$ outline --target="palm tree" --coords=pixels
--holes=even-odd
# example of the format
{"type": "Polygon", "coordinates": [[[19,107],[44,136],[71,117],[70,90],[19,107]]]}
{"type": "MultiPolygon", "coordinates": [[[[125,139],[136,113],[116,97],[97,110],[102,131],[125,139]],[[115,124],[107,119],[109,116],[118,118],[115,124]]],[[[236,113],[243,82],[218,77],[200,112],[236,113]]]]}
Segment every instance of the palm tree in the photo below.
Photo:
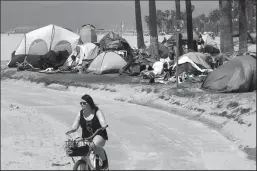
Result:
{"type": "Polygon", "coordinates": [[[246,7],[247,11],[246,9],[248,24],[248,30],[249,32],[253,32],[253,26],[254,28],[253,21],[253,17],[254,17],[253,15],[254,11],[254,7],[253,0],[248,0],[244,3],[246,3],[246,7]]]}
{"type": "Polygon", "coordinates": [[[155,59],[159,61],[158,43],[157,24],[156,21],[157,21],[156,18],[156,7],[155,0],[149,0],[149,18],[150,34],[150,44],[152,48],[150,52],[151,56],[153,56],[155,59]]]}
{"type": "Polygon", "coordinates": [[[176,20],[181,20],[181,16],[180,7],[180,0],[175,0],[176,12],[176,20]]]}
{"type": "Polygon", "coordinates": [[[188,49],[194,49],[193,42],[193,32],[192,17],[192,11],[191,0],[185,0],[186,5],[187,21],[187,39],[188,49]]]}
{"type": "Polygon", "coordinates": [[[143,32],[142,24],[141,13],[140,0],[135,0],[135,12],[136,22],[137,38],[137,46],[140,50],[140,48],[144,48],[146,47],[144,43],[144,39],[143,32]]]}
{"type": "MultiPolygon", "coordinates": [[[[220,20],[219,24],[220,22],[220,28],[219,29],[220,33],[219,38],[220,36],[220,48],[221,52],[224,52],[224,42],[223,35],[224,34],[223,31],[224,33],[223,28],[224,23],[223,25],[224,22],[222,17],[221,17],[220,20]]],[[[219,7],[220,15],[222,16],[222,1],[220,0],[219,1],[219,7]]]]}
{"type": "Polygon", "coordinates": [[[171,15],[170,10],[165,10],[164,14],[165,12],[165,22],[166,20],[165,25],[165,32],[168,32],[169,19],[170,15],[171,15]]]}
{"type": "Polygon", "coordinates": [[[246,1],[244,0],[240,0],[239,3],[239,48],[240,52],[244,53],[245,52],[247,51],[247,23],[248,25],[246,14],[246,1]]]}
{"type": "Polygon", "coordinates": [[[224,47],[223,52],[230,52],[234,51],[233,43],[233,39],[232,32],[233,32],[232,25],[232,7],[231,0],[223,0],[221,1],[222,5],[222,12],[221,21],[222,19],[221,26],[221,30],[223,30],[223,34],[221,38],[224,44],[224,47]]]}

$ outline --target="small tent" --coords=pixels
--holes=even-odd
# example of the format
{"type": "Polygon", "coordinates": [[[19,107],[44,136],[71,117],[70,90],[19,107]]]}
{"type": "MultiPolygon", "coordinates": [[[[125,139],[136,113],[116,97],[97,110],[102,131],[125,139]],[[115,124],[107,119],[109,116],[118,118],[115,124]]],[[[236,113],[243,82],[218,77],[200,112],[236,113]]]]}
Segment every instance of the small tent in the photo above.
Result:
{"type": "Polygon", "coordinates": [[[19,45],[16,50],[13,54],[10,63],[15,64],[10,66],[8,65],[10,67],[16,67],[16,62],[14,61],[22,61],[24,60],[26,56],[28,56],[27,60],[29,63],[33,65],[37,60],[32,59],[31,61],[31,57],[39,59],[41,55],[45,55],[47,53],[52,50],[55,52],[66,51],[70,54],[76,46],[78,43],[79,39],[79,35],[76,34],[68,30],[58,26],[52,24],[47,26],[37,29],[25,34],[19,45]]]}
{"type": "Polygon", "coordinates": [[[127,41],[123,38],[117,34],[113,32],[109,32],[105,34],[104,35],[100,41],[99,39],[100,49],[102,51],[106,51],[113,50],[111,51],[118,50],[116,51],[122,50],[126,50],[127,52],[127,56],[126,60],[128,61],[132,59],[133,57],[133,51],[131,47],[127,41]]]}
{"type": "Polygon", "coordinates": [[[72,60],[71,56],[73,55],[77,56],[78,65],[82,64],[82,61],[85,60],[89,61],[93,60],[97,56],[99,51],[99,47],[97,46],[93,43],[85,43],[87,44],[77,45],[76,49],[74,49],[74,50],[65,63],[65,65],[70,66],[72,62],[72,60]],[[78,53],[80,54],[77,54],[78,53]]]}
{"type": "Polygon", "coordinates": [[[116,73],[118,73],[120,69],[122,69],[127,63],[121,56],[114,52],[106,51],[107,52],[103,52],[96,57],[92,62],[89,67],[88,66],[87,72],[98,74],[116,73]]]}
{"type": "Polygon", "coordinates": [[[88,43],[93,43],[97,42],[97,37],[95,29],[95,27],[89,24],[85,24],[87,25],[83,25],[79,32],[80,38],[83,44],[88,43]]]}
{"type": "Polygon", "coordinates": [[[202,89],[207,91],[225,93],[246,92],[250,92],[256,90],[256,59],[253,57],[249,55],[244,55],[246,56],[238,56],[227,62],[222,65],[212,72],[208,74],[208,75],[203,82],[201,88],[202,89]]]}
{"type": "MultiPolygon", "coordinates": [[[[179,67],[179,73],[182,72],[186,71],[190,73],[194,73],[196,70],[199,74],[200,73],[208,71],[212,71],[212,69],[211,67],[207,61],[209,60],[210,56],[207,55],[199,52],[189,52],[179,57],[178,61],[179,67]],[[187,65],[190,64],[189,66],[187,65]]],[[[173,66],[172,70],[175,70],[176,64],[176,62],[173,66]]]]}

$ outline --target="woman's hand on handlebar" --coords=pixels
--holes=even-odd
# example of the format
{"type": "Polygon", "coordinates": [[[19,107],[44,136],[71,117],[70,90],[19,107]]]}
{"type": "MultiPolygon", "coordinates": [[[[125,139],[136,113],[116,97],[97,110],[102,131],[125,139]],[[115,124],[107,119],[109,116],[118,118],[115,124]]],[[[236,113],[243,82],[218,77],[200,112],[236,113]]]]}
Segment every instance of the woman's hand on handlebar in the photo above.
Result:
{"type": "Polygon", "coordinates": [[[101,130],[105,130],[108,126],[107,124],[106,126],[101,128],[101,130]]]}
{"type": "Polygon", "coordinates": [[[68,131],[64,134],[68,135],[76,131],[72,130],[70,130],[68,131]]]}

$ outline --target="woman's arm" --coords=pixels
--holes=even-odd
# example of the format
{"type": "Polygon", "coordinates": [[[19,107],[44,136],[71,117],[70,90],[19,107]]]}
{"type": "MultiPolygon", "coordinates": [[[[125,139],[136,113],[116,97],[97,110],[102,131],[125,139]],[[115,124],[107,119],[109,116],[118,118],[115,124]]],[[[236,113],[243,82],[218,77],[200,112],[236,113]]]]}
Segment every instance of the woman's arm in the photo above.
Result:
{"type": "Polygon", "coordinates": [[[107,125],[103,112],[100,110],[99,109],[96,113],[97,116],[102,128],[107,127],[107,125]]]}
{"type": "Polygon", "coordinates": [[[73,123],[72,127],[70,131],[66,132],[66,134],[70,134],[71,133],[76,132],[79,127],[80,116],[80,112],[79,112],[76,117],[73,123]]]}

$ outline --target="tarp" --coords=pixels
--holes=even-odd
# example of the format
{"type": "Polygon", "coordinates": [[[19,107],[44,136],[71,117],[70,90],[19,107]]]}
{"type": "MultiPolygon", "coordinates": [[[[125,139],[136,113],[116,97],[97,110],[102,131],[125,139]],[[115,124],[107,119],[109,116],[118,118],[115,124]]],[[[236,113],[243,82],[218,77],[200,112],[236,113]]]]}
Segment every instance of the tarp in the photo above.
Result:
{"type": "Polygon", "coordinates": [[[240,92],[250,92],[256,90],[256,59],[249,55],[245,55],[247,56],[238,56],[231,60],[225,63],[212,72],[208,74],[208,75],[202,84],[201,89],[208,91],[225,93],[240,92]]]}
{"type": "Polygon", "coordinates": [[[202,33],[202,38],[204,42],[204,45],[211,45],[217,48],[219,48],[217,46],[217,42],[212,38],[214,37],[212,37],[207,33],[203,34],[202,33]]]}
{"type": "Polygon", "coordinates": [[[98,46],[97,46],[93,43],[84,43],[86,44],[79,45],[78,44],[76,48],[79,48],[79,53],[78,55],[76,49],[74,49],[74,50],[69,57],[65,63],[66,66],[70,66],[72,62],[72,60],[71,56],[73,55],[77,56],[76,62],[77,60],[78,65],[82,64],[82,61],[85,60],[93,60],[98,54],[99,50],[98,46]]]}
{"type": "Polygon", "coordinates": [[[114,73],[118,73],[120,69],[122,69],[127,63],[122,57],[114,52],[103,52],[97,56],[92,62],[88,68],[86,72],[90,73],[101,74],[114,73]]]}
{"type": "MultiPolygon", "coordinates": [[[[191,52],[187,53],[179,57],[178,63],[179,65],[185,63],[189,63],[195,68],[201,72],[205,72],[206,70],[205,69],[210,69],[212,69],[210,65],[207,63],[207,59],[210,58],[205,54],[198,52],[191,52]],[[201,69],[199,66],[195,65],[197,64],[203,67],[206,68],[204,69],[201,69]]],[[[173,67],[173,70],[176,66],[176,62],[173,67]]]]}

